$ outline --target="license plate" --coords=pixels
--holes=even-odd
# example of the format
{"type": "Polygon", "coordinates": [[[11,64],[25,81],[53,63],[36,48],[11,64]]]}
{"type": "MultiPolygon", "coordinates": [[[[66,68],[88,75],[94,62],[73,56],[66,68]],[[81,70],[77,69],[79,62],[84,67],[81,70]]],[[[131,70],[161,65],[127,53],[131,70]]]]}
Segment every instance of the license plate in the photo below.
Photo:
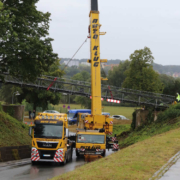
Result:
{"type": "Polygon", "coordinates": [[[50,157],[52,155],[47,154],[43,154],[44,157],[50,157]]]}

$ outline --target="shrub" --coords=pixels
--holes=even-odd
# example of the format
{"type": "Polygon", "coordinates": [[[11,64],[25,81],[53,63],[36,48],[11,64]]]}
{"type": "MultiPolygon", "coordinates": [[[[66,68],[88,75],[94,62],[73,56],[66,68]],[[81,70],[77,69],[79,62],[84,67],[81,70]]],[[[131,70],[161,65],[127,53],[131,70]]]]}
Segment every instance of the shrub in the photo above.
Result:
{"type": "Polygon", "coordinates": [[[159,113],[157,118],[157,122],[161,122],[166,120],[173,119],[180,116],[180,104],[176,104],[178,105],[169,106],[171,107],[163,112],[159,113]]]}
{"type": "Polygon", "coordinates": [[[136,111],[134,111],[132,115],[133,117],[131,125],[131,128],[134,130],[136,127],[136,111]]]}

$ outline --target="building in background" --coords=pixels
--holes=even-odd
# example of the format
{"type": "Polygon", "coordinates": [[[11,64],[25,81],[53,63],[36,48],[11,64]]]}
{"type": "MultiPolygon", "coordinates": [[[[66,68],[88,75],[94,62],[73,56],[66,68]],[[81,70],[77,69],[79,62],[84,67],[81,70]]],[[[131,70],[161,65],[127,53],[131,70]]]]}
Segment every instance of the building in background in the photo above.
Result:
{"type": "Polygon", "coordinates": [[[70,61],[70,62],[69,61],[64,61],[64,64],[67,65],[68,64],[68,67],[76,66],[79,67],[79,61],[74,61],[72,60],[72,61],[70,61]],[[68,62],[69,62],[69,63],[68,62]]]}
{"type": "Polygon", "coordinates": [[[172,76],[176,78],[180,77],[180,73],[175,72],[172,76]]]}
{"type": "Polygon", "coordinates": [[[107,65],[104,63],[102,63],[102,68],[104,69],[106,67],[111,67],[111,70],[113,70],[113,68],[119,66],[119,64],[113,64],[107,65]]]}

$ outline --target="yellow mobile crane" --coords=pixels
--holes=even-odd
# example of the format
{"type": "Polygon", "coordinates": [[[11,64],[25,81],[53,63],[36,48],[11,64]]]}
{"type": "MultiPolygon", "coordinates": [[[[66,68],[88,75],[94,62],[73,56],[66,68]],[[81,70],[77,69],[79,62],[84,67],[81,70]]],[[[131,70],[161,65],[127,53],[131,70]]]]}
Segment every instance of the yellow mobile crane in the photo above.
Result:
{"type": "Polygon", "coordinates": [[[91,59],[87,61],[91,64],[91,93],[92,97],[91,108],[91,115],[85,115],[82,119],[78,121],[78,127],[85,129],[86,132],[83,132],[83,130],[77,129],[76,150],[76,155],[78,156],[83,154],[86,155],[92,155],[96,154],[105,156],[106,147],[109,148],[118,149],[118,143],[115,138],[109,138],[105,135],[112,135],[113,129],[113,119],[106,115],[102,115],[101,92],[101,80],[108,80],[101,78],[101,64],[108,61],[105,59],[100,59],[100,35],[105,35],[106,33],[100,31],[101,25],[99,21],[98,0],[91,0],[91,10],[89,15],[90,19],[89,33],[90,43],[91,59]],[[115,143],[108,143],[108,141],[112,141],[115,143]]]}
{"type": "Polygon", "coordinates": [[[101,80],[107,80],[102,78],[101,77],[101,67],[100,63],[104,62],[108,62],[107,61],[106,59],[101,60],[100,57],[100,35],[104,35],[107,33],[104,33],[100,32],[100,29],[101,25],[99,21],[98,0],[91,0],[91,10],[89,15],[90,19],[90,23],[89,30],[91,42],[90,48],[91,50],[91,59],[87,61],[92,64],[91,65],[91,92],[92,96],[91,109],[91,115],[88,115],[85,117],[84,126],[87,129],[92,130],[105,129],[106,134],[111,135],[112,135],[113,127],[113,119],[108,116],[102,115],[101,93],[101,80]]]}

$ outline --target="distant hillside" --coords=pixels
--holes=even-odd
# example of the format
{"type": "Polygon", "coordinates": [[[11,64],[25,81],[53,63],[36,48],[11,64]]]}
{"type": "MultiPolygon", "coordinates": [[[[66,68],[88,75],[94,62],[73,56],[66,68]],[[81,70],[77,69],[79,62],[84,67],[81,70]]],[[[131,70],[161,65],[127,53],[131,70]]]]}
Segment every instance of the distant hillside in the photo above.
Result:
{"type": "Polygon", "coordinates": [[[160,74],[165,74],[172,75],[174,73],[179,73],[180,71],[180,66],[176,65],[165,65],[165,66],[154,63],[153,66],[154,70],[158,71],[160,74]]]}
{"type": "MultiPolygon", "coordinates": [[[[117,60],[108,60],[107,64],[106,62],[107,65],[114,64],[119,64],[121,60],[122,61],[124,60],[115,59],[117,60]]],[[[87,62],[88,59],[73,59],[73,61],[79,61],[80,63],[85,62],[87,62]]],[[[63,61],[67,61],[70,59],[68,58],[59,58],[61,59],[60,64],[63,64],[65,62],[63,61]]]]}
{"type": "MultiPolygon", "coordinates": [[[[175,73],[180,73],[180,66],[176,65],[166,65],[164,66],[159,64],[153,63],[153,67],[155,71],[159,72],[160,74],[164,74],[173,75],[175,73]]],[[[118,64],[122,61],[125,61],[123,60],[118,59],[114,60],[108,60],[107,65],[114,64],[118,64]]],[[[87,62],[87,59],[73,59],[73,61],[79,61],[80,63],[85,62],[87,62]]],[[[61,63],[62,65],[64,61],[68,61],[70,59],[68,58],[61,58],[60,64],[61,63]]]]}

